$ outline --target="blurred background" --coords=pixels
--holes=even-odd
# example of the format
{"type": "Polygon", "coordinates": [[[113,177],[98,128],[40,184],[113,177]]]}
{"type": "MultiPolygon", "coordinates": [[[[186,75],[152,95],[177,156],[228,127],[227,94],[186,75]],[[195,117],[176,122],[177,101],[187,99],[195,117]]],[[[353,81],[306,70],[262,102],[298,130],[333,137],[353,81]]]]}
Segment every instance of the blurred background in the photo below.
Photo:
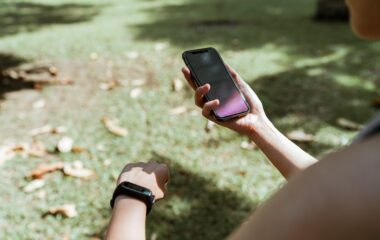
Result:
{"type": "Polygon", "coordinates": [[[118,175],[123,165],[130,162],[155,160],[168,164],[172,173],[168,198],[158,203],[149,217],[147,239],[223,239],[249,215],[258,205],[283,184],[284,180],[256,147],[246,138],[223,128],[207,123],[193,103],[193,93],[181,76],[181,53],[187,49],[212,46],[219,50],[225,61],[236,69],[258,94],[269,117],[278,128],[312,154],[321,157],[348,144],[365,123],[374,115],[380,105],[380,43],[358,40],[349,29],[347,11],[342,0],[159,0],[27,0],[0,0],[0,182],[0,239],[101,239],[106,229],[110,215],[109,202],[118,175]]]}

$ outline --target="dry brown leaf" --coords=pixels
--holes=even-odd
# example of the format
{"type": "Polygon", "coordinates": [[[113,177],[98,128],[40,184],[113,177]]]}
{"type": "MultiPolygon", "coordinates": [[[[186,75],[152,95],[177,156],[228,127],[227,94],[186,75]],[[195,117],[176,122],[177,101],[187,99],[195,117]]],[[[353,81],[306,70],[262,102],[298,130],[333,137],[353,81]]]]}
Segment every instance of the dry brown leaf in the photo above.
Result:
{"type": "Polygon", "coordinates": [[[58,151],[62,153],[67,153],[72,151],[73,143],[74,142],[72,138],[66,136],[62,138],[61,138],[58,143],[57,146],[58,151]]]}
{"type": "Polygon", "coordinates": [[[181,91],[184,87],[184,83],[183,80],[179,79],[180,78],[177,78],[173,79],[172,83],[172,87],[173,91],[177,92],[181,91]]]}
{"type": "Polygon", "coordinates": [[[39,128],[32,129],[29,133],[29,135],[34,136],[46,134],[60,134],[66,132],[66,131],[65,127],[61,126],[56,127],[54,128],[50,125],[46,125],[39,128]]]}
{"type": "Polygon", "coordinates": [[[141,94],[142,93],[142,89],[137,87],[137,88],[132,89],[130,93],[130,97],[134,99],[138,98],[141,94]]]}
{"type": "Polygon", "coordinates": [[[73,146],[71,150],[72,153],[80,153],[88,151],[87,150],[87,149],[77,146],[73,146]]]}
{"type": "Polygon", "coordinates": [[[255,143],[251,141],[250,142],[246,141],[242,141],[240,145],[241,148],[244,149],[249,150],[253,150],[257,147],[255,143]]]}
{"type": "Polygon", "coordinates": [[[119,86],[120,86],[120,85],[119,81],[115,80],[110,80],[112,81],[105,82],[100,84],[99,87],[102,90],[109,91],[119,86]]]}
{"type": "Polygon", "coordinates": [[[116,119],[112,119],[105,117],[102,120],[103,123],[108,130],[112,133],[118,136],[125,137],[128,133],[127,129],[119,126],[118,124],[118,120],[116,119]]]}
{"type": "Polygon", "coordinates": [[[363,128],[363,126],[359,124],[348,119],[343,118],[340,118],[337,120],[337,124],[342,127],[350,130],[359,130],[363,128]]]}
{"type": "Polygon", "coordinates": [[[83,163],[79,161],[75,161],[77,162],[69,163],[65,164],[63,170],[64,174],[68,176],[87,179],[91,177],[94,175],[94,171],[87,169],[86,170],[83,166],[83,163]]]}
{"type": "Polygon", "coordinates": [[[62,162],[55,162],[57,163],[47,164],[40,164],[36,169],[31,172],[30,177],[34,179],[42,178],[45,174],[53,172],[58,170],[62,170],[64,166],[64,163],[62,162]]]}
{"type": "Polygon", "coordinates": [[[187,112],[187,108],[184,106],[179,106],[181,107],[177,107],[169,110],[169,114],[172,115],[178,115],[183,114],[187,112]]]}
{"type": "Polygon", "coordinates": [[[291,140],[293,141],[300,142],[308,143],[314,141],[314,136],[310,134],[305,133],[303,130],[295,130],[288,133],[287,132],[287,137],[291,140]]]}
{"type": "Polygon", "coordinates": [[[27,147],[23,150],[25,151],[27,155],[34,157],[43,157],[47,155],[47,153],[45,145],[41,142],[37,141],[34,141],[30,144],[25,146],[27,147]]]}
{"type": "Polygon", "coordinates": [[[62,215],[62,216],[70,218],[78,216],[78,213],[77,213],[75,204],[66,204],[59,206],[55,207],[51,207],[48,211],[48,212],[44,214],[44,216],[49,215],[62,215]]]}
{"type": "Polygon", "coordinates": [[[44,186],[45,182],[43,179],[37,179],[33,180],[26,185],[23,189],[24,192],[29,193],[36,191],[38,189],[42,188],[44,186]]]}
{"type": "Polygon", "coordinates": [[[59,71],[58,72],[58,68],[54,66],[50,66],[48,69],[49,73],[53,76],[57,76],[59,71]]]}

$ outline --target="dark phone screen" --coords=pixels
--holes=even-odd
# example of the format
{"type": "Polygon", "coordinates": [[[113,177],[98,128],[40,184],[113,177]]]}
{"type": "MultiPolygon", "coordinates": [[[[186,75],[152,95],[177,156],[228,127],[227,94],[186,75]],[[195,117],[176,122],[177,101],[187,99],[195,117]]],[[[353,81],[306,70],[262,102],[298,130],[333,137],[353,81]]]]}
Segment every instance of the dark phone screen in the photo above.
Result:
{"type": "Polygon", "coordinates": [[[189,63],[195,76],[201,85],[208,83],[211,87],[210,91],[207,95],[210,101],[215,99],[219,99],[220,103],[219,107],[214,112],[220,117],[225,117],[238,114],[247,111],[248,109],[247,105],[228,73],[224,64],[215,50],[209,49],[204,51],[194,52],[189,52],[186,56],[189,63]]]}

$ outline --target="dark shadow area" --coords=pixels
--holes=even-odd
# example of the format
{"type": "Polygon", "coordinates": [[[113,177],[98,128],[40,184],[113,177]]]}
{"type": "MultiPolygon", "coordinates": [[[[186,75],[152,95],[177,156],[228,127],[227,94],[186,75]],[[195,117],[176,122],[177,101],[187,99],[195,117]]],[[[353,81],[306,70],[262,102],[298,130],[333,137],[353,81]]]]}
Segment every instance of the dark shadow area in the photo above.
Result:
{"type": "Polygon", "coordinates": [[[12,79],[9,75],[5,74],[4,75],[5,71],[11,68],[16,67],[26,62],[26,60],[22,58],[9,54],[4,54],[0,53],[0,100],[4,99],[4,94],[8,92],[21,90],[24,89],[31,89],[35,86],[33,82],[27,82],[20,80],[16,79],[12,79]]]}
{"type": "Polygon", "coordinates": [[[18,2],[14,3],[8,2],[4,3],[0,2],[0,37],[13,34],[20,32],[27,32],[36,30],[44,26],[55,24],[68,24],[86,21],[90,20],[100,12],[100,6],[96,6],[87,4],[67,4],[51,5],[27,2],[18,2]]]}
{"type": "MultiPolygon", "coordinates": [[[[330,70],[335,72],[335,74],[349,74],[356,69],[353,65],[346,64],[347,68],[353,68],[350,72],[333,65],[323,64],[316,67],[306,67],[298,68],[263,77],[248,82],[260,97],[268,115],[273,120],[280,119],[290,114],[302,116],[301,120],[290,126],[279,126],[285,131],[290,130],[302,126],[307,128],[309,132],[315,133],[320,127],[327,124],[337,126],[337,118],[345,118],[364,125],[375,113],[376,109],[371,105],[371,100],[379,94],[378,90],[372,90],[356,84],[352,85],[341,83],[332,77],[330,70]],[[314,75],[312,74],[315,69],[318,74],[314,75]]],[[[346,59],[351,59],[348,55],[346,59]]]]}
{"type": "MultiPolygon", "coordinates": [[[[157,234],[158,239],[171,239],[192,240],[199,239],[216,240],[225,239],[255,208],[252,202],[242,195],[238,195],[239,189],[232,191],[219,189],[211,179],[206,176],[202,176],[189,170],[181,166],[171,159],[157,153],[153,152],[151,160],[166,164],[169,166],[171,178],[168,188],[169,193],[166,199],[156,204],[148,219],[147,228],[147,240],[153,233],[157,234]],[[178,200],[183,201],[191,206],[183,212],[178,207],[178,200]]],[[[104,226],[102,230],[93,236],[103,237],[108,226],[104,226]]],[[[103,210],[107,212],[110,218],[110,212],[108,207],[103,210]]]]}
{"type": "Polygon", "coordinates": [[[350,44],[357,41],[348,29],[348,23],[326,24],[316,23],[313,19],[316,9],[316,2],[306,1],[301,2],[293,0],[288,1],[240,0],[227,0],[221,1],[213,0],[207,1],[193,0],[180,4],[168,4],[161,7],[147,8],[146,12],[152,18],[150,22],[133,26],[137,29],[137,38],[143,40],[166,41],[184,48],[191,48],[208,45],[220,45],[222,49],[236,50],[262,46],[269,43],[288,47],[288,52],[306,55],[318,52],[318,55],[325,54],[333,44],[350,44]],[[336,26],[340,28],[338,34],[333,30],[336,26]]]}

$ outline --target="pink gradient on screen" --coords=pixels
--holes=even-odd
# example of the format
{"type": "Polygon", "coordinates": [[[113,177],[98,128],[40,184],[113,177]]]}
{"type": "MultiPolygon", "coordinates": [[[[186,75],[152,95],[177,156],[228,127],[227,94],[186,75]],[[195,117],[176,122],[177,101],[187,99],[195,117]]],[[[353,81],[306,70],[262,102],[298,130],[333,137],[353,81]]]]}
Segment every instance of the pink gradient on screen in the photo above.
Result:
{"type": "Polygon", "coordinates": [[[218,116],[223,117],[233,115],[247,111],[247,106],[239,92],[235,91],[227,100],[222,103],[221,101],[220,104],[221,104],[215,111],[215,112],[218,116]]]}

